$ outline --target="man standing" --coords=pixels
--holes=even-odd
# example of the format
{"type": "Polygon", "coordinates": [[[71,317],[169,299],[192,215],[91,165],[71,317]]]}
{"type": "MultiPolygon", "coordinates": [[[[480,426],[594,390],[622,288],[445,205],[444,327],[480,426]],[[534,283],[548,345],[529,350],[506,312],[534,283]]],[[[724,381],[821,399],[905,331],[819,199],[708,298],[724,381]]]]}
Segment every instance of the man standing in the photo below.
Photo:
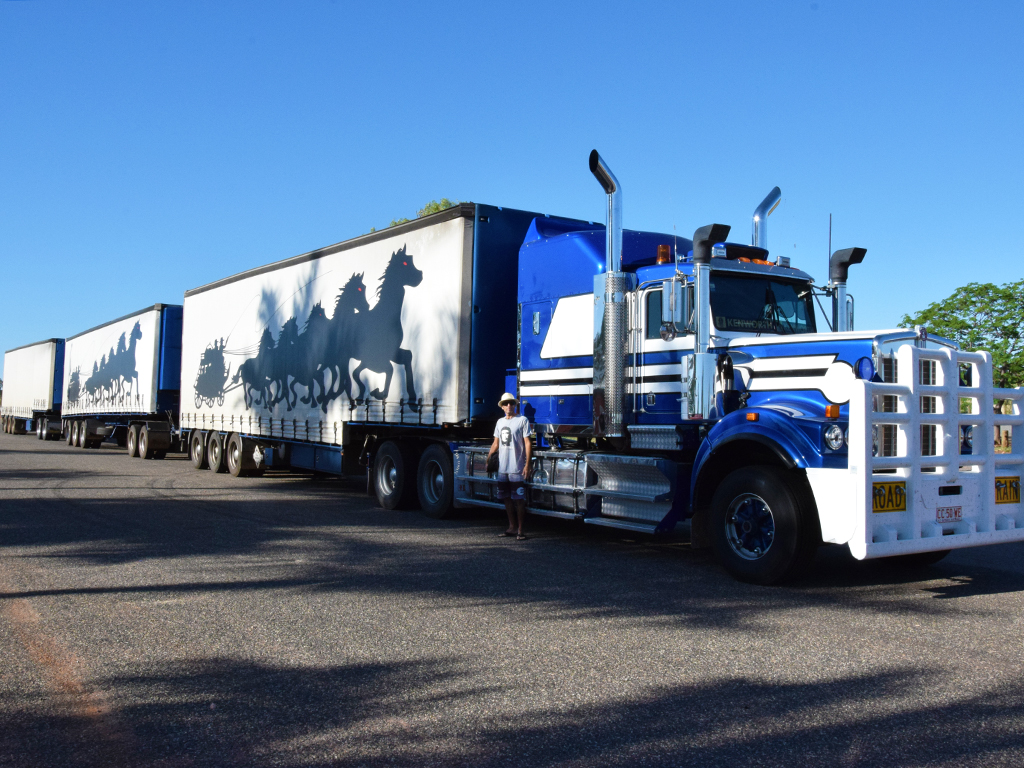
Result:
{"type": "Polygon", "coordinates": [[[530,426],[527,418],[516,413],[518,403],[514,395],[506,392],[498,402],[506,416],[497,421],[488,458],[497,451],[499,460],[498,473],[498,498],[503,500],[509,520],[509,527],[501,536],[516,536],[517,540],[526,540],[523,528],[526,508],[524,482],[529,479],[532,444],[529,436],[530,426]]]}

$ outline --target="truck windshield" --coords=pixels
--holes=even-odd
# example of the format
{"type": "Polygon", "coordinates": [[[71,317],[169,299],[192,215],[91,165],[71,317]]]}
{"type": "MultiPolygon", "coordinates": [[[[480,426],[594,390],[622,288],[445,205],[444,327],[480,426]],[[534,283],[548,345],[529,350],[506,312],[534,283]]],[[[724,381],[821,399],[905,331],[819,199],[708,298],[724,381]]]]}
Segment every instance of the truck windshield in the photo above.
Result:
{"type": "Polygon", "coordinates": [[[774,280],[767,276],[751,275],[729,275],[718,272],[711,275],[710,286],[710,298],[714,323],[719,330],[759,333],[791,334],[816,333],[812,298],[806,283],[774,280]]]}

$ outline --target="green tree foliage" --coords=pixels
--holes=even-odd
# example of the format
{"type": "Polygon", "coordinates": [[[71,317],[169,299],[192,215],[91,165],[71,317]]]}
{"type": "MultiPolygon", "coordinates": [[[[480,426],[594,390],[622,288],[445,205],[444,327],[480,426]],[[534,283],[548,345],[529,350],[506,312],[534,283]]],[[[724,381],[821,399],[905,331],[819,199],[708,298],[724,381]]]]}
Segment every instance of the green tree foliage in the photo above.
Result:
{"type": "Polygon", "coordinates": [[[948,338],[959,343],[962,349],[969,351],[983,350],[989,352],[993,359],[993,384],[997,387],[1016,387],[1024,384],[1024,339],[1021,334],[1024,323],[1024,280],[1002,285],[971,283],[959,288],[948,298],[931,304],[924,310],[914,315],[904,315],[899,327],[925,326],[929,333],[948,338]]]}
{"type": "MultiPolygon", "coordinates": [[[[440,200],[432,200],[417,212],[417,218],[419,218],[448,209],[449,208],[459,205],[459,201],[454,201],[447,198],[443,198],[440,200]]],[[[393,227],[411,221],[409,218],[398,218],[391,221],[389,226],[393,227]]],[[[370,232],[375,232],[376,228],[372,227],[370,232]]]]}

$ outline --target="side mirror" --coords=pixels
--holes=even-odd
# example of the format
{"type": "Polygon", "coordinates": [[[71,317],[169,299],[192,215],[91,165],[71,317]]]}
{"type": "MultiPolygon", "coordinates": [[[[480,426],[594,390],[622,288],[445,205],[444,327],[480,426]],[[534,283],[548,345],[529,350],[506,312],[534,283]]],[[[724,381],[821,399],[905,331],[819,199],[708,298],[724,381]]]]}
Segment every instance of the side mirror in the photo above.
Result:
{"type": "Polygon", "coordinates": [[[691,314],[692,292],[682,278],[674,277],[664,282],[662,289],[662,321],[661,336],[663,340],[671,341],[679,334],[686,334],[689,330],[689,322],[691,314]]]}

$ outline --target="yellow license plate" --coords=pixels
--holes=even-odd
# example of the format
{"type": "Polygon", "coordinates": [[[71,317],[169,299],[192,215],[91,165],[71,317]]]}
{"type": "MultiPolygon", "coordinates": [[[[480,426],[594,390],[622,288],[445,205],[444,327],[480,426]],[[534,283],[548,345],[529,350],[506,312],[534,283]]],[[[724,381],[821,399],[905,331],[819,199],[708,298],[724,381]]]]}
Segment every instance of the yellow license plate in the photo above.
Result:
{"type": "Polygon", "coordinates": [[[1020,503],[1020,476],[995,477],[995,501],[998,504],[1015,503],[1020,503]]]}
{"type": "Polygon", "coordinates": [[[879,482],[873,483],[872,504],[874,513],[907,511],[906,481],[896,481],[894,482],[879,482]]]}

